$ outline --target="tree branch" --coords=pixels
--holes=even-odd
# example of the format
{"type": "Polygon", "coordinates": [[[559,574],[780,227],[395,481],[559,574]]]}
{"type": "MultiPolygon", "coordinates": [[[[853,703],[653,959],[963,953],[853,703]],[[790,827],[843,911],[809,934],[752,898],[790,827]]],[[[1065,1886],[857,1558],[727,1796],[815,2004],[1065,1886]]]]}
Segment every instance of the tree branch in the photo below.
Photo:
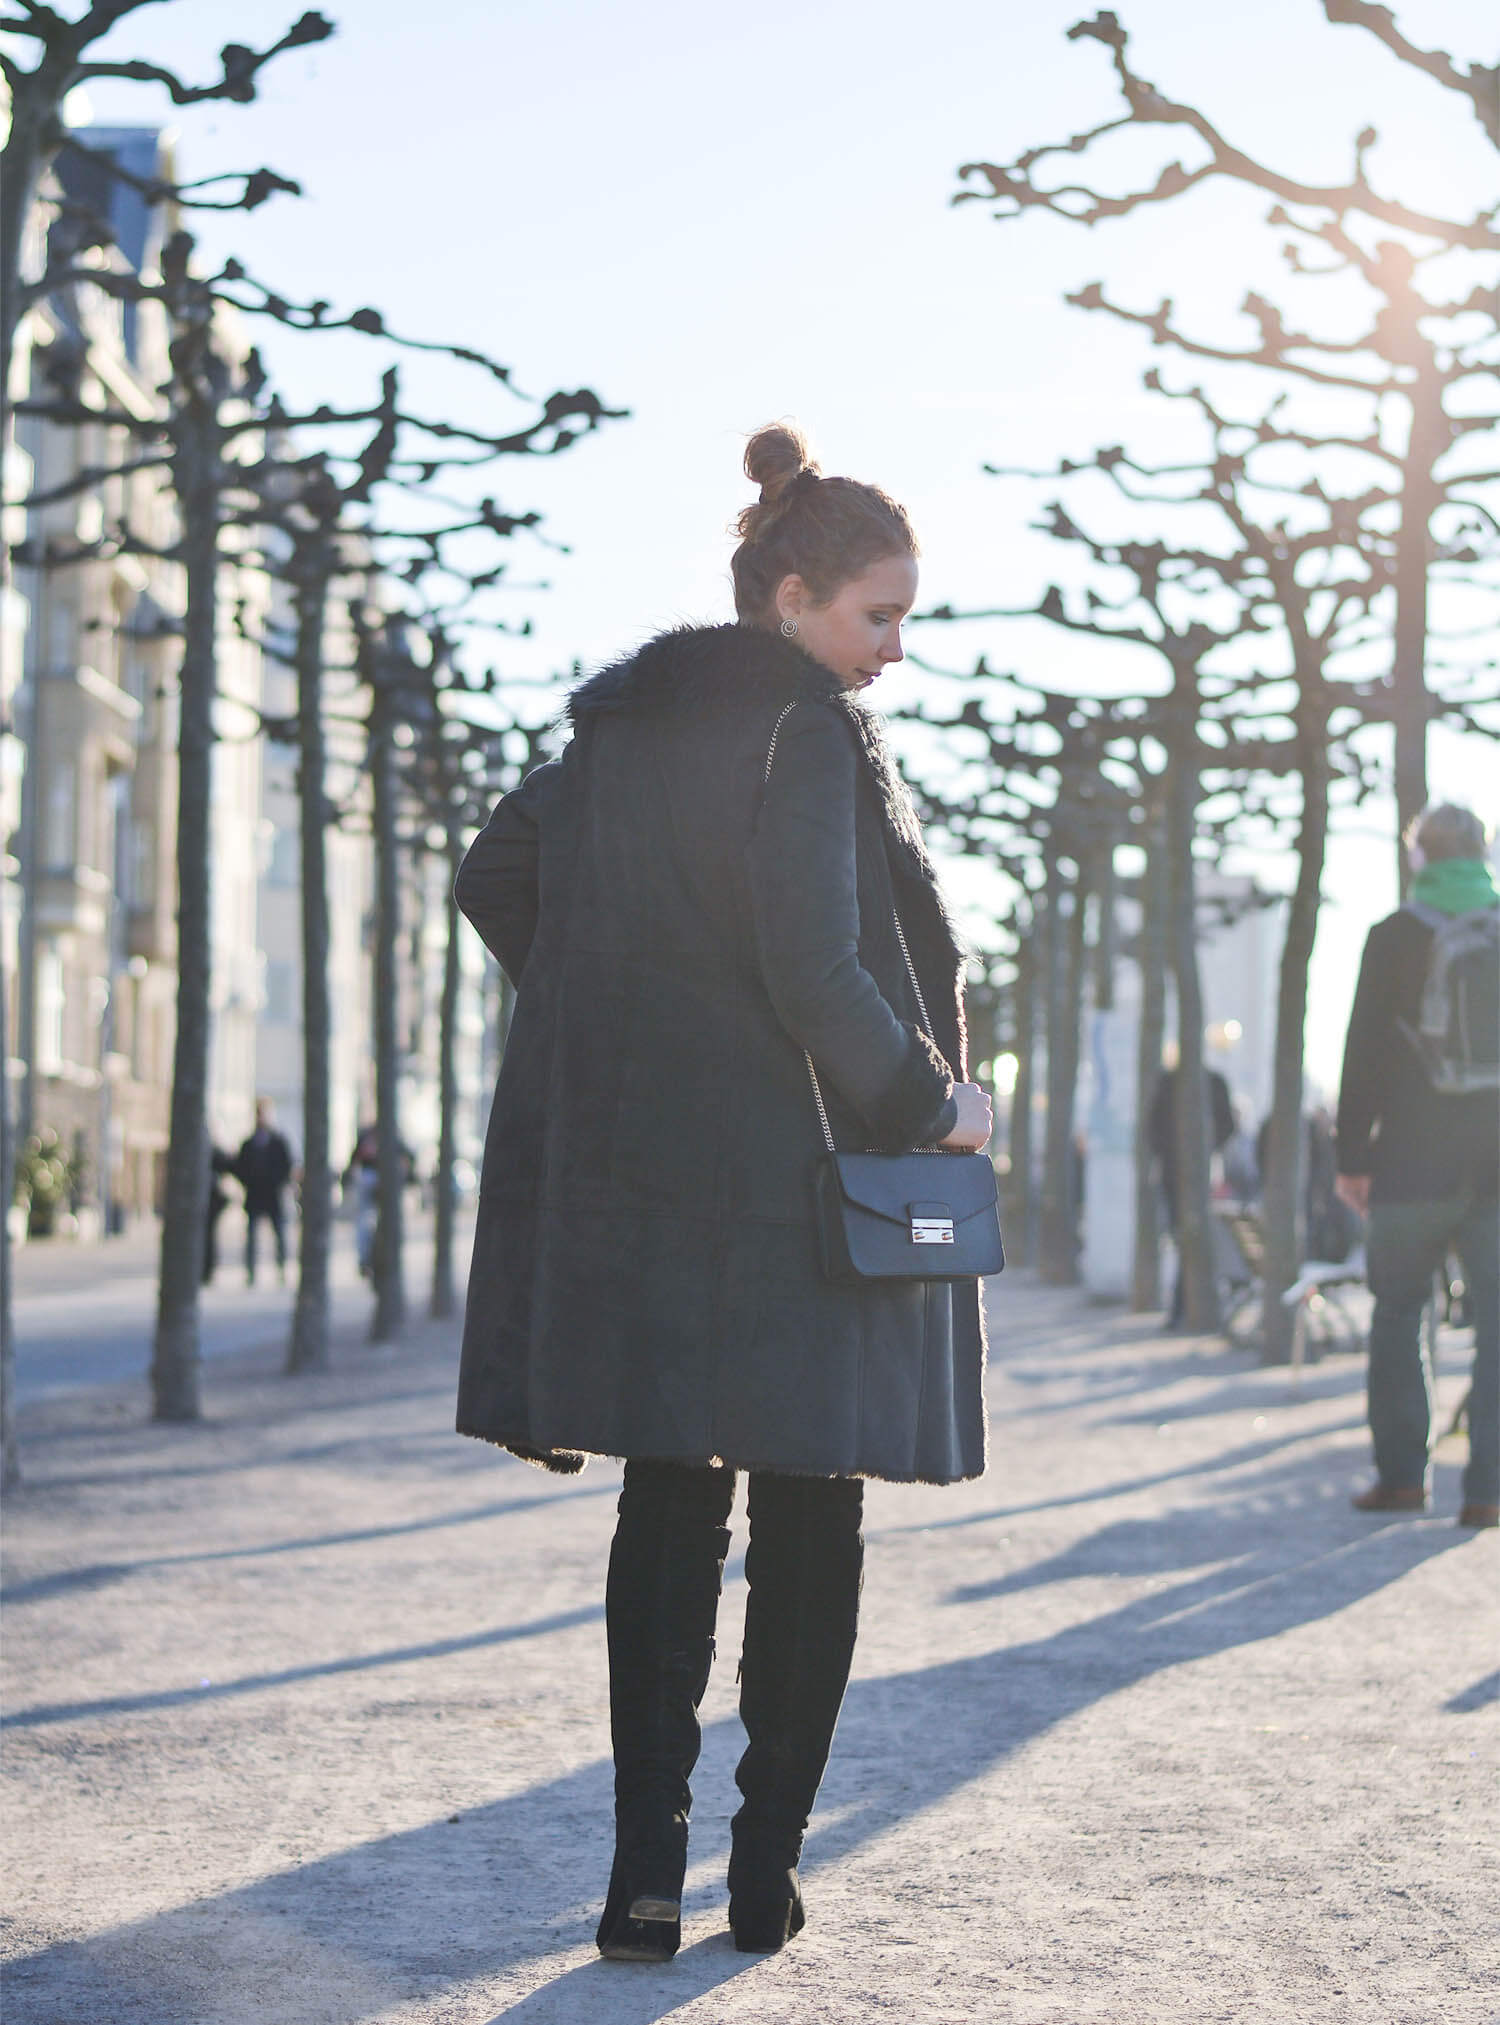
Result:
{"type": "Polygon", "coordinates": [[[1480,124],[1493,144],[1500,148],[1500,66],[1487,66],[1475,63],[1462,71],[1445,51],[1421,51],[1400,33],[1390,8],[1368,0],[1323,0],[1323,11],[1330,24],[1359,26],[1377,37],[1403,61],[1427,73],[1445,87],[1469,97],[1480,124]]]}
{"type": "Polygon", "coordinates": [[[1171,200],[1197,183],[1218,175],[1267,192],[1282,202],[1328,210],[1339,216],[1352,211],[1447,244],[1486,249],[1500,246],[1494,208],[1466,222],[1439,218],[1379,195],[1365,174],[1364,156],[1377,137],[1367,128],[1355,143],[1355,173],[1346,185],[1313,185],[1277,172],[1233,145],[1199,110],[1168,98],[1131,69],[1127,54],[1128,36],[1114,13],[1106,11],[1069,29],[1069,40],[1093,40],[1109,48],[1127,113],[1125,117],[1060,142],[1027,150],[1009,165],[975,161],[960,167],[960,182],[982,178],[990,185],[987,193],[971,189],[958,191],[953,202],[1000,200],[1002,219],[1036,207],[1087,226],[1171,200]],[[1191,170],[1178,161],[1167,163],[1152,186],[1110,195],[1078,182],[1046,187],[1033,180],[1034,168],[1055,155],[1085,155],[1095,140],[1128,124],[1187,128],[1208,150],[1208,161],[1191,170]]]}
{"type": "MultiPolygon", "coordinates": [[[[277,42],[259,53],[239,43],[227,43],[220,52],[222,73],[218,81],[198,86],[185,85],[172,70],[143,61],[79,63],[74,74],[78,82],[101,78],[161,84],[175,105],[183,106],[216,99],[248,104],[255,99],[258,71],[274,57],[290,49],[319,43],[333,35],[335,26],[320,13],[311,10],[300,17],[277,42]]],[[[98,4],[78,27],[87,26],[95,16],[112,11],[98,4]]],[[[103,26],[83,40],[94,41],[104,32],[103,26]]],[[[115,18],[130,7],[113,9],[115,18]]]]}

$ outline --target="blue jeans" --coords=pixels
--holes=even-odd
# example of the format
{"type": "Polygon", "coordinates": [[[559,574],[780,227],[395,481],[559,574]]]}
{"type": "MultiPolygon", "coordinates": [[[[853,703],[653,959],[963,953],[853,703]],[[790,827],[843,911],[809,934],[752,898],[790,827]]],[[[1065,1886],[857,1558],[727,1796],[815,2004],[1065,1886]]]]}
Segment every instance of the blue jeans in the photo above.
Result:
{"type": "Polygon", "coordinates": [[[1400,1488],[1422,1487],[1427,1479],[1432,1398],[1430,1369],[1421,1330],[1422,1311],[1450,1245],[1461,1260],[1475,1331],[1472,1389],[1469,1403],[1470,1455],[1463,1479],[1463,1502],[1492,1504],[1500,1502],[1500,1203],[1468,1195],[1443,1201],[1377,1203],[1371,1206],[1368,1234],[1369,1281],[1375,1298],[1369,1345],[1368,1411],[1377,1475],[1383,1484],[1400,1488]]]}

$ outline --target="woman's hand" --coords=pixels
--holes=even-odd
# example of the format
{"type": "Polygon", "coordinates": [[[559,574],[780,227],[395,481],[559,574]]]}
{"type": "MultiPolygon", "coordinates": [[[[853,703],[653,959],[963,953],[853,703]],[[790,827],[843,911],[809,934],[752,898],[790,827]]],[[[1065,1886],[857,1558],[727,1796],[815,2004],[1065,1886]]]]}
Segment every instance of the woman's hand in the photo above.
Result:
{"type": "Polygon", "coordinates": [[[958,1115],[954,1127],[940,1143],[944,1147],[958,1151],[979,1151],[986,1145],[991,1135],[993,1123],[991,1099],[978,1084],[956,1083],[953,1089],[958,1115]]]}

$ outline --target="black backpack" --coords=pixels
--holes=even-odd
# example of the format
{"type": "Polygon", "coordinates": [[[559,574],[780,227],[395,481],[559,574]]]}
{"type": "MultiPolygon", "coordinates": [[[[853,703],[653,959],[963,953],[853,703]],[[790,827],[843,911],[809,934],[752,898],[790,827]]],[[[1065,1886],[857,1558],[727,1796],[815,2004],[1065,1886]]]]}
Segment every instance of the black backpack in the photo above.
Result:
{"type": "Polygon", "coordinates": [[[1466,1095],[1500,1089],[1500,907],[1477,910],[1454,916],[1413,901],[1405,908],[1432,929],[1418,1027],[1399,1020],[1400,1031],[1415,1050],[1432,1090],[1446,1095],[1466,1095]]]}

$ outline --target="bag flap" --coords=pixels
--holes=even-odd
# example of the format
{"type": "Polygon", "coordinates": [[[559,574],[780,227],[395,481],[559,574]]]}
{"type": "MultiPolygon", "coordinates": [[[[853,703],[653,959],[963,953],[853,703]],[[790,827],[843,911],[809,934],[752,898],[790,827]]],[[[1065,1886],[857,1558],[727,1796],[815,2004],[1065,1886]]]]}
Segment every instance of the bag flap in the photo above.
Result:
{"type": "Polygon", "coordinates": [[[950,1215],[956,1226],[996,1208],[997,1190],[994,1166],[984,1154],[901,1154],[840,1153],[825,1156],[836,1175],[843,1198],[854,1207],[908,1227],[914,1205],[920,1205],[924,1214],[950,1215]]]}

